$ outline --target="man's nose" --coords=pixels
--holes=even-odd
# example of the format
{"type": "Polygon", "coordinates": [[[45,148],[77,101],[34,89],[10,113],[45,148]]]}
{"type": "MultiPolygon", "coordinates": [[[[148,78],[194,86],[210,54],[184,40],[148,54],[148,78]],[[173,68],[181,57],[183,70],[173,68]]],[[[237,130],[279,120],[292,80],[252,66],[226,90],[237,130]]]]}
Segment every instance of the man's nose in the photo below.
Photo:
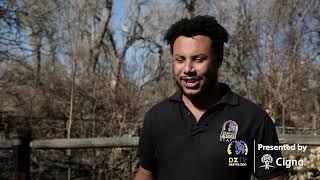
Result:
{"type": "Polygon", "coordinates": [[[187,74],[196,72],[195,71],[195,69],[194,69],[192,61],[186,60],[188,61],[185,61],[184,73],[187,74]]]}

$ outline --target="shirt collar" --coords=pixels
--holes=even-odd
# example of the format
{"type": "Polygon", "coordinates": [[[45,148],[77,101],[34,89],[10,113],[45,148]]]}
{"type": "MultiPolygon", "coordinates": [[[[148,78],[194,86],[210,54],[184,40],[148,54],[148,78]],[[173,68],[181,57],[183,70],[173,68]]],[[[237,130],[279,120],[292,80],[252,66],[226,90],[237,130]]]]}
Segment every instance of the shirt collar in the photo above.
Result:
{"type": "Polygon", "coordinates": [[[173,95],[169,97],[169,101],[182,102],[182,94],[181,90],[177,90],[173,95]]]}
{"type": "MultiPolygon", "coordinates": [[[[227,84],[223,83],[218,83],[219,86],[225,94],[224,95],[217,103],[217,104],[221,104],[238,105],[239,103],[239,99],[238,95],[231,91],[230,87],[227,84]]],[[[181,90],[177,90],[173,95],[169,97],[169,101],[174,102],[182,102],[182,92],[181,90]]]]}

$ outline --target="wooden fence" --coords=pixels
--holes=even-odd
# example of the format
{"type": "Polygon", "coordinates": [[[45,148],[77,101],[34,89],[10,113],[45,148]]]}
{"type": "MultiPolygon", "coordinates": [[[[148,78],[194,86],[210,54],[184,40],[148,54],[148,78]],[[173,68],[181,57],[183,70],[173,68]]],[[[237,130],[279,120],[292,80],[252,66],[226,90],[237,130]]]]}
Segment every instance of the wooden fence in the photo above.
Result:
{"type": "MultiPolygon", "coordinates": [[[[85,138],[63,139],[42,139],[32,140],[28,138],[22,137],[17,138],[9,140],[4,139],[0,140],[0,149],[12,149],[15,169],[15,179],[20,180],[30,180],[30,155],[31,149],[53,149],[92,148],[103,148],[126,147],[137,147],[138,145],[139,137],[121,137],[99,138],[85,138]]],[[[291,135],[279,135],[279,140],[281,144],[298,144],[318,146],[320,145],[320,136],[311,136],[291,135]]]]}

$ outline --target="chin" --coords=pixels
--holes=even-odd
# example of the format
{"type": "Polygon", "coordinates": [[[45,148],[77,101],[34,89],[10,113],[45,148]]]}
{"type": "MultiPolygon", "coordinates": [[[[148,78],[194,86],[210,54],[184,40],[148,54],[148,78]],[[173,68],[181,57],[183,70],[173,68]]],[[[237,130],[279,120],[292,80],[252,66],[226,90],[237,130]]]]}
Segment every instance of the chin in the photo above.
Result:
{"type": "Polygon", "coordinates": [[[188,97],[195,97],[200,95],[201,93],[200,89],[197,89],[193,90],[195,89],[190,89],[182,88],[183,92],[184,95],[188,97]]]}

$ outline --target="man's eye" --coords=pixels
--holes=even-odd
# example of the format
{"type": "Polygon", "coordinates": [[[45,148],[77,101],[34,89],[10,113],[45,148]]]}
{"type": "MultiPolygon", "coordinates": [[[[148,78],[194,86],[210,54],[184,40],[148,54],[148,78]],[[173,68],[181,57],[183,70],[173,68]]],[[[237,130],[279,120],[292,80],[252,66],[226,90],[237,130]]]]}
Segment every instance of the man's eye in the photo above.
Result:
{"type": "Polygon", "coordinates": [[[203,61],[207,58],[204,57],[196,57],[195,60],[198,61],[202,62],[203,61]]]}
{"type": "Polygon", "coordinates": [[[185,61],[181,58],[176,58],[175,60],[178,62],[182,62],[185,61]]]}

